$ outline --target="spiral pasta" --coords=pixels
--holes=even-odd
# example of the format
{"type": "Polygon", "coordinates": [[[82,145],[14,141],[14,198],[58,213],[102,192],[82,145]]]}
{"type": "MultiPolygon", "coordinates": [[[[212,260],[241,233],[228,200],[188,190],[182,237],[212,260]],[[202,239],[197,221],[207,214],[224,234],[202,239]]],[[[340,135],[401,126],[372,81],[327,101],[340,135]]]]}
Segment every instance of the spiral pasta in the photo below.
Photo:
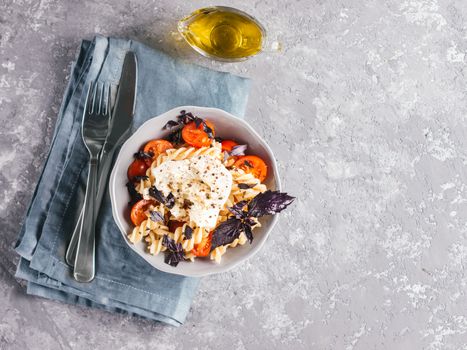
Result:
{"type": "Polygon", "coordinates": [[[152,255],[156,255],[162,251],[166,251],[166,247],[162,244],[163,238],[163,236],[158,236],[154,234],[151,232],[148,237],[146,237],[147,248],[150,254],[152,255]]]}
{"type": "Polygon", "coordinates": [[[248,240],[245,234],[242,232],[239,237],[235,239],[232,243],[225,245],[217,247],[210,253],[210,259],[215,261],[216,263],[220,263],[221,261],[222,255],[224,255],[228,248],[233,248],[237,246],[238,245],[244,245],[248,240]]]}
{"type": "Polygon", "coordinates": [[[203,147],[199,148],[191,147],[183,147],[176,149],[169,149],[165,152],[159,155],[153,163],[151,168],[156,167],[160,165],[164,162],[170,160],[182,160],[191,158],[197,156],[208,156],[222,160],[223,158],[222,151],[220,143],[214,142],[210,147],[203,147]]]}
{"type": "Polygon", "coordinates": [[[154,221],[148,218],[142,222],[139,226],[134,227],[132,231],[128,236],[129,242],[136,243],[141,241],[143,237],[153,234],[162,237],[169,233],[168,227],[158,222],[154,222],[154,221]]]}
{"type": "Polygon", "coordinates": [[[185,233],[188,225],[186,222],[183,226],[176,228],[173,234],[173,238],[177,243],[181,243],[183,248],[186,253],[190,252],[194,247],[197,244],[201,243],[204,237],[208,236],[209,232],[205,229],[201,227],[196,227],[193,229],[191,238],[186,238],[185,233]]]}
{"type": "Polygon", "coordinates": [[[251,174],[246,173],[240,169],[231,170],[232,179],[233,179],[231,194],[229,197],[230,202],[230,206],[237,202],[244,200],[250,200],[260,193],[264,192],[268,189],[265,185],[260,182],[260,180],[255,177],[251,174]],[[249,188],[240,188],[239,185],[244,184],[250,186],[249,188]]]}

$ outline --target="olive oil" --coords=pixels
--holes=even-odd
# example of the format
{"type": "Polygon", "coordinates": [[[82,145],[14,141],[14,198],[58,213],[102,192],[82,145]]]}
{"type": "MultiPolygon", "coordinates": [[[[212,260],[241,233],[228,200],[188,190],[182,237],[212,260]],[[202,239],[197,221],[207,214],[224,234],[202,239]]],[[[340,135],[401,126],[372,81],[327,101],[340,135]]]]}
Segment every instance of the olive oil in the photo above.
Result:
{"type": "Polygon", "coordinates": [[[197,10],[190,15],[179,22],[178,29],[181,34],[190,45],[196,50],[205,56],[217,58],[225,60],[242,60],[254,55],[261,51],[265,35],[265,29],[254,18],[243,12],[229,7],[210,7],[197,10]]]}

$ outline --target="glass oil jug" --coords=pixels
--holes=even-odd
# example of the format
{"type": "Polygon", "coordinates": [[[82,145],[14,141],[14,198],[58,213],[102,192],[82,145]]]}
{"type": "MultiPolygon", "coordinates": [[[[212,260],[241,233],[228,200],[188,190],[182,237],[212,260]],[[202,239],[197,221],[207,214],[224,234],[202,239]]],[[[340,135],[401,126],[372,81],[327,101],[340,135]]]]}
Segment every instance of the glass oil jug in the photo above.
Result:
{"type": "Polygon", "coordinates": [[[256,19],[244,12],[233,8],[227,7],[218,6],[204,8],[197,10],[188,16],[179,21],[178,26],[178,30],[183,37],[189,44],[193,48],[204,56],[225,61],[237,61],[244,60],[257,54],[263,49],[266,38],[266,32],[264,28],[256,19]]]}

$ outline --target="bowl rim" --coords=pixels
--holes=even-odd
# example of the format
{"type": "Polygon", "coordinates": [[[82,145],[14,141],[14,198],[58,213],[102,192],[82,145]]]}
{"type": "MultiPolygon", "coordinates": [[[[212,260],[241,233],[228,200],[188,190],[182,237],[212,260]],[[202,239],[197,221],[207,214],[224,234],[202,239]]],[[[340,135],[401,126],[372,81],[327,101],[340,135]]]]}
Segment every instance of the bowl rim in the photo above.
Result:
{"type": "Polygon", "coordinates": [[[253,127],[244,120],[220,108],[197,106],[179,106],[165,112],[149,119],[139,126],[121,146],[115,159],[110,177],[109,178],[108,186],[112,210],[112,215],[115,222],[127,245],[135,252],[154,268],[167,273],[189,277],[201,277],[226,272],[236,267],[241,263],[247,260],[257,253],[262,248],[270,233],[276,225],[278,218],[277,214],[273,215],[268,229],[261,235],[265,236],[260,240],[258,244],[250,248],[244,256],[226,266],[221,266],[217,265],[215,270],[209,271],[183,273],[183,269],[178,269],[166,264],[155,266],[153,262],[149,259],[152,255],[147,253],[143,254],[137,249],[136,245],[132,244],[128,241],[127,234],[122,226],[121,220],[127,220],[118,214],[116,200],[116,193],[117,169],[122,161],[122,155],[121,150],[136,141],[141,141],[136,138],[139,131],[143,129],[155,119],[171,115],[178,115],[181,110],[191,111],[195,111],[195,114],[209,114],[209,112],[215,112],[242,125],[249,130],[262,145],[270,158],[273,178],[275,185],[275,190],[281,191],[281,183],[277,163],[272,150],[268,144],[256,131],[253,127]]]}

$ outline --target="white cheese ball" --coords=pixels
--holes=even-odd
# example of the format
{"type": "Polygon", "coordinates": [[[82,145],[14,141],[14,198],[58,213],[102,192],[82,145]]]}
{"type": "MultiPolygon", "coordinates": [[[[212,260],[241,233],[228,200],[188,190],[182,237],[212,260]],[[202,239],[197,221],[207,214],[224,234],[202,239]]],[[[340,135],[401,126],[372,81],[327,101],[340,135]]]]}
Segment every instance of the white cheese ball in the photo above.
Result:
{"type": "Polygon", "coordinates": [[[155,179],[154,185],[166,196],[171,192],[175,198],[175,205],[170,211],[173,216],[179,220],[190,221],[194,222],[197,226],[211,229],[215,227],[219,213],[229,196],[232,185],[232,177],[230,173],[220,160],[209,156],[196,156],[192,158],[181,160],[170,160],[165,162],[153,169],[153,175],[155,179]]]}

